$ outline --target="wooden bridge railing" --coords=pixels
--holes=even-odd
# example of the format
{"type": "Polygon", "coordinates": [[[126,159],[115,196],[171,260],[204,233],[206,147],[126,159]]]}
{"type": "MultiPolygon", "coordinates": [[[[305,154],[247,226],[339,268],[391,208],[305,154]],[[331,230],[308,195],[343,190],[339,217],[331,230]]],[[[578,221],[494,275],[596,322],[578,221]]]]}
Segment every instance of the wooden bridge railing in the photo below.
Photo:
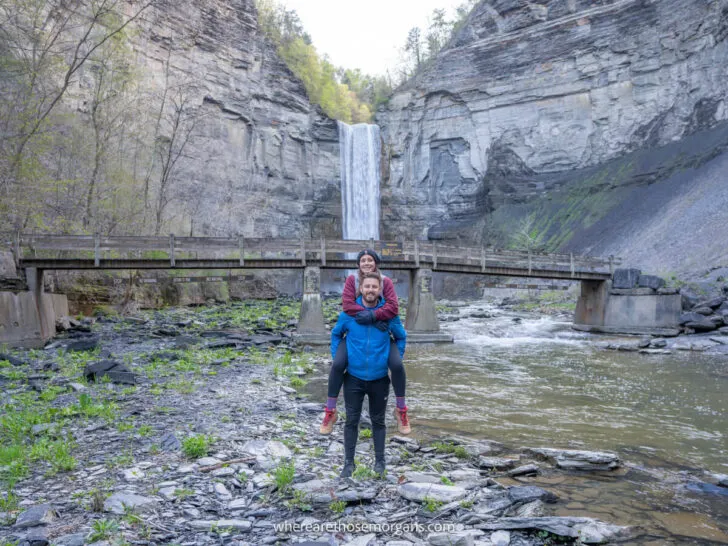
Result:
{"type": "Polygon", "coordinates": [[[236,260],[242,268],[247,260],[299,260],[302,265],[321,265],[326,266],[327,262],[350,259],[362,249],[372,247],[381,253],[385,262],[406,262],[413,267],[427,266],[436,269],[444,264],[474,266],[480,265],[483,270],[495,263],[511,268],[519,268],[530,271],[547,269],[576,272],[581,271],[611,273],[620,260],[616,258],[603,258],[477,247],[458,246],[431,241],[412,240],[400,242],[364,240],[296,239],[229,237],[179,237],[172,235],[165,237],[139,236],[59,235],[17,234],[0,234],[1,245],[11,248],[18,262],[39,259],[93,259],[97,268],[102,259],[144,259],[169,260],[171,267],[175,267],[176,260],[191,259],[236,260]]]}

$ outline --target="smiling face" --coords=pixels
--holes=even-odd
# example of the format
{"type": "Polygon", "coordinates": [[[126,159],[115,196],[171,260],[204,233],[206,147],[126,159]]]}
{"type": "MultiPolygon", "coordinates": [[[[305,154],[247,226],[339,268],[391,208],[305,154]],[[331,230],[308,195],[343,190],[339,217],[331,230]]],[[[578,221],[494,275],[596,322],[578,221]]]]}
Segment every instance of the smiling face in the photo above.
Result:
{"type": "Polygon", "coordinates": [[[362,282],[361,286],[362,300],[366,307],[374,307],[378,303],[380,292],[380,283],[378,278],[365,278],[362,282]]]}
{"type": "Polygon", "coordinates": [[[363,273],[372,272],[376,270],[376,263],[374,257],[365,253],[360,259],[359,264],[359,270],[363,273]]]}

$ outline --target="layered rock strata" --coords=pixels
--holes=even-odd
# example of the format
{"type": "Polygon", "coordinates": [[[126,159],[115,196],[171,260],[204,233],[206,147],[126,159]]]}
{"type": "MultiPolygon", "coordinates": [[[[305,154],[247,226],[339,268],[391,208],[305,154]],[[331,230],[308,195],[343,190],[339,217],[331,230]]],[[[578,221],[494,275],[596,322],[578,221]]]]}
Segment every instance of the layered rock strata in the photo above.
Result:
{"type": "MultiPolygon", "coordinates": [[[[624,156],[633,151],[662,146],[712,127],[727,118],[728,1],[721,1],[561,0],[526,2],[518,0],[481,1],[452,43],[418,76],[396,92],[385,109],[377,113],[385,144],[388,180],[383,190],[384,238],[395,236],[459,239],[488,242],[493,233],[492,214],[505,205],[513,211],[565,183],[569,175],[624,156]]],[[[570,236],[556,242],[562,246],[570,236]]]]}
{"type": "MultiPolygon", "coordinates": [[[[185,147],[170,184],[168,217],[171,229],[186,235],[237,235],[265,237],[340,236],[341,226],[337,125],[310,103],[303,85],[288,69],[258,28],[257,13],[253,0],[207,0],[203,2],[162,0],[146,11],[133,40],[143,86],[152,102],[158,103],[166,93],[167,110],[183,102],[195,113],[189,144],[185,147]]],[[[173,136],[162,133],[157,140],[173,136]]]]}

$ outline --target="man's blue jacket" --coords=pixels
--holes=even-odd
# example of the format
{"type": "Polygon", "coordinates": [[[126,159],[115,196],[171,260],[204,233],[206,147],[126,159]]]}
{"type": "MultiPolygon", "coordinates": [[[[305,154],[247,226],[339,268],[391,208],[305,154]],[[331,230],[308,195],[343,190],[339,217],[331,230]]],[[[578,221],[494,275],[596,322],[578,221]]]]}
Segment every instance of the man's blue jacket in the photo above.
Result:
{"type": "MultiPolygon", "coordinates": [[[[406,333],[398,315],[388,322],[388,331],[381,331],[373,325],[359,325],[354,318],[342,312],[332,332],[331,345],[332,359],[345,334],[348,356],[348,373],[361,380],[370,381],[382,378],[388,374],[388,362],[390,346],[390,331],[394,337],[400,354],[404,356],[406,341],[406,333]]],[[[385,304],[382,297],[374,309],[380,308],[385,304]]],[[[363,305],[361,296],[356,300],[359,305],[363,305]]]]}

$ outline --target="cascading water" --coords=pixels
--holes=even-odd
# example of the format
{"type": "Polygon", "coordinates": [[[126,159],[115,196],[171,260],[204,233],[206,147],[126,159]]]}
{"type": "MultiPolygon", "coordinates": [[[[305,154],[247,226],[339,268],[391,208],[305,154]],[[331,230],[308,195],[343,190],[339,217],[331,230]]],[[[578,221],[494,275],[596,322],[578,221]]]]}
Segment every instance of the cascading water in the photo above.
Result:
{"type": "Polygon", "coordinates": [[[343,228],[343,238],[353,240],[379,239],[380,201],[380,173],[380,133],[378,125],[366,124],[349,125],[339,120],[338,125],[340,149],[342,206],[343,228]]]}

